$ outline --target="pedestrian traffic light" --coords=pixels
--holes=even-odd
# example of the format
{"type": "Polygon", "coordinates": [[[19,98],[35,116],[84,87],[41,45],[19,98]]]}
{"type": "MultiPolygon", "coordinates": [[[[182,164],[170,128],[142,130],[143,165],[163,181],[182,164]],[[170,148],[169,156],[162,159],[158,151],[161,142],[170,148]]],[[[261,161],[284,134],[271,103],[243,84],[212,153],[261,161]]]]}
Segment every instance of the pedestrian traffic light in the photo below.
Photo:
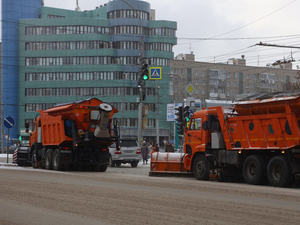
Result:
{"type": "Polygon", "coordinates": [[[22,137],[23,136],[19,135],[19,141],[22,141],[22,137]]]}
{"type": "Polygon", "coordinates": [[[182,123],[178,124],[177,125],[177,132],[179,135],[183,135],[184,133],[184,128],[182,123]]]}
{"type": "Polygon", "coordinates": [[[182,124],[183,122],[183,108],[184,107],[180,106],[177,108],[174,109],[178,111],[176,112],[175,113],[175,118],[176,116],[175,121],[177,121],[177,124],[182,124]]]}

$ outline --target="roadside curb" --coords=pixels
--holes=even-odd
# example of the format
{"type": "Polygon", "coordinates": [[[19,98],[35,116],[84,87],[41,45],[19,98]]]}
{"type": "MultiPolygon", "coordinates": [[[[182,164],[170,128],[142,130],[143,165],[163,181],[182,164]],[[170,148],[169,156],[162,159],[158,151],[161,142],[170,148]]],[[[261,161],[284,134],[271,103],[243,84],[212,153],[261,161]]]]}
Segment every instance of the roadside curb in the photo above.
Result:
{"type": "Polygon", "coordinates": [[[18,165],[17,164],[7,163],[0,163],[0,166],[4,166],[13,167],[17,167],[18,165]]]}

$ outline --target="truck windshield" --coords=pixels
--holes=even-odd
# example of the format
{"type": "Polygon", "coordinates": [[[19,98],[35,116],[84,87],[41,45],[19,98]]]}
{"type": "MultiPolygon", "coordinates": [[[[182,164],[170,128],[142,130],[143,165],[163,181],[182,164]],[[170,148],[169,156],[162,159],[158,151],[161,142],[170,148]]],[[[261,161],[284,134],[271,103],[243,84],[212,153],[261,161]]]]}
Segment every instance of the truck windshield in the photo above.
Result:
{"type": "Polygon", "coordinates": [[[201,124],[202,118],[195,118],[197,119],[192,119],[191,122],[190,129],[188,130],[201,130],[201,124]]]}

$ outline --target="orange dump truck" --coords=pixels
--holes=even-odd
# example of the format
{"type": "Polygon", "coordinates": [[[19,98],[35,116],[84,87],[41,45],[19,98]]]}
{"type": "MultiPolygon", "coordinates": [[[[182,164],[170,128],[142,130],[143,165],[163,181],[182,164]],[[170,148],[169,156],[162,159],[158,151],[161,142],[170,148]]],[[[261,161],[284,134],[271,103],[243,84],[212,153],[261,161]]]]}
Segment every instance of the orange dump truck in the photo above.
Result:
{"type": "MultiPolygon", "coordinates": [[[[95,98],[84,100],[71,103],[61,104],[55,106],[44,111],[40,110],[39,115],[34,120],[30,134],[28,156],[28,160],[31,160],[33,168],[40,167],[48,169],[61,170],[70,168],[69,166],[76,168],[81,168],[88,167],[96,171],[105,172],[109,163],[109,151],[108,147],[114,142],[118,142],[118,128],[111,124],[111,119],[118,110],[111,106],[95,98]]],[[[27,130],[30,125],[26,124],[27,130]]]]}
{"type": "Polygon", "coordinates": [[[220,106],[216,107],[212,107],[193,113],[185,130],[184,153],[172,153],[152,152],[151,161],[150,175],[162,173],[180,173],[185,174],[192,173],[198,180],[206,180],[210,178],[212,174],[216,174],[219,181],[233,180],[240,176],[249,184],[259,184],[270,183],[271,185],[280,187],[289,186],[294,179],[300,179],[300,95],[291,95],[282,93],[278,93],[271,96],[267,95],[244,101],[235,102],[235,107],[231,108],[227,108],[220,106]]]}

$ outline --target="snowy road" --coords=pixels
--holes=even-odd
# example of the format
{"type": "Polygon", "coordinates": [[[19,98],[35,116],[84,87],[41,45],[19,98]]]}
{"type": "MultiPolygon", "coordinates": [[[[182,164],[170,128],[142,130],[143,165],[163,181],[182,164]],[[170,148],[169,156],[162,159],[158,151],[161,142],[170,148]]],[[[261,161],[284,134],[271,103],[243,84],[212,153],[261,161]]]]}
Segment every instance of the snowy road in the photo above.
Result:
{"type": "Polygon", "coordinates": [[[171,177],[148,177],[149,166],[140,165],[136,168],[124,165],[119,168],[109,168],[106,173],[90,172],[60,172],[41,170],[35,170],[31,168],[5,167],[0,165],[0,225],[6,225],[70,224],[74,225],[81,224],[161,224],[245,224],[300,224],[300,189],[276,188],[265,186],[253,186],[245,184],[229,183],[222,183],[211,181],[198,181],[193,178],[171,177]]]}

